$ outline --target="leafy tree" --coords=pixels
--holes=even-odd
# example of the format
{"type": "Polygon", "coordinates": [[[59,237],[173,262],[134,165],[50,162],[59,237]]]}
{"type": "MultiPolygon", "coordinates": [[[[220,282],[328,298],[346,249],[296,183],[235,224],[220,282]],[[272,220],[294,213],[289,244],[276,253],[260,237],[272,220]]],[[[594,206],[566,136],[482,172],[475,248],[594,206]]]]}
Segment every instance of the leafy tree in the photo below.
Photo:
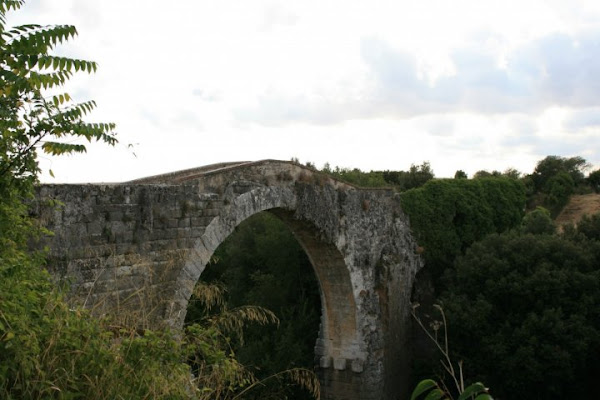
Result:
{"type": "Polygon", "coordinates": [[[522,229],[521,227],[523,233],[538,234],[551,234],[555,233],[556,229],[556,225],[554,223],[548,210],[542,207],[538,207],[536,210],[532,211],[525,215],[522,222],[522,229]]]}
{"type": "Polygon", "coordinates": [[[412,164],[408,172],[407,182],[405,183],[404,188],[406,190],[422,186],[428,181],[434,178],[434,174],[432,169],[430,163],[426,161],[419,166],[412,164]]]}
{"type": "Polygon", "coordinates": [[[581,184],[584,180],[584,175],[583,171],[590,166],[589,165],[586,160],[579,156],[567,158],[556,156],[548,156],[542,160],[539,161],[532,175],[537,191],[544,191],[548,189],[547,184],[550,179],[560,173],[565,173],[569,174],[575,186],[581,184]]]}
{"type": "Polygon", "coordinates": [[[458,170],[455,172],[454,179],[467,179],[468,177],[466,173],[462,170],[458,170]]]}
{"type": "Polygon", "coordinates": [[[382,172],[376,171],[364,172],[357,168],[352,169],[336,167],[332,169],[327,165],[328,169],[324,169],[323,171],[340,180],[362,187],[382,187],[389,186],[389,183],[385,181],[382,172]]]}
{"type": "Polygon", "coordinates": [[[403,191],[419,187],[423,185],[428,181],[434,178],[434,173],[429,162],[424,162],[418,166],[413,163],[408,171],[383,171],[383,179],[389,184],[395,186],[398,190],[403,191]]]}
{"type": "Polygon", "coordinates": [[[513,179],[518,179],[521,177],[521,173],[517,170],[513,168],[509,168],[503,172],[497,171],[499,170],[494,170],[490,172],[486,170],[480,170],[475,173],[473,177],[475,179],[481,178],[496,177],[505,177],[513,179]]]}
{"type": "Polygon", "coordinates": [[[587,239],[600,241],[600,212],[590,216],[588,215],[584,215],[577,225],[577,232],[581,234],[587,238],[587,239]]]}
{"type": "Polygon", "coordinates": [[[520,179],[522,174],[520,174],[522,173],[514,168],[509,168],[503,172],[502,176],[503,176],[515,179],[520,179]]]}
{"type": "Polygon", "coordinates": [[[97,140],[113,145],[116,141],[113,123],[88,123],[83,121],[83,117],[95,108],[95,102],[72,103],[70,94],[58,92],[53,95],[47,95],[44,91],[60,89],[75,72],[82,71],[90,73],[96,71],[96,62],[56,56],[51,53],[55,46],[77,35],[76,27],[70,25],[44,26],[34,24],[19,26],[9,29],[5,27],[6,11],[17,9],[24,4],[23,0],[5,0],[0,3],[0,115],[2,138],[0,145],[0,178],[6,180],[19,179],[21,183],[35,178],[38,171],[37,150],[41,148],[44,152],[55,155],[86,151],[85,145],[73,142],[73,139],[97,140]]]}
{"type": "Polygon", "coordinates": [[[574,193],[575,184],[571,176],[565,172],[560,172],[547,180],[544,191],[547,195],[545,199],[545,204],[550,208],[553,215],[555,216],[559,214],[562,209],[568,203],[570,196],[574,193]]]}
{"type": "Polygon", "coordinates": [[[464,363],[466,375],[486,382],[493,388],[498,398],[534,399],[595,398],[596,380],[600,367],[600,242],[587,239],[576,241],[557,236],[507,233],[499,235],[491,235],[476,243],[458,260],[450,278],[449,286],[442,299],[450,327],[449,340],[464,363]]]}
{"type": "Polygon", "coordinates": [[[596,193],[600,193],[600,169],[599,169],[590,173],[587,178],[587,181],[592,188],[596,193]]]}
{"type": "Polygon", "coordinates": [[[474,179],[491,177],[492,175],[493,174],[488,171],[484,170],[477,170],[473,176],[474,179]]]}
{"type": "Polygon", "coordinates": [[[491,172],[484,170],[478,170],[473,176],[474,179],[496,177],[502,176],[502,172],[495,170],[491,172]]]}

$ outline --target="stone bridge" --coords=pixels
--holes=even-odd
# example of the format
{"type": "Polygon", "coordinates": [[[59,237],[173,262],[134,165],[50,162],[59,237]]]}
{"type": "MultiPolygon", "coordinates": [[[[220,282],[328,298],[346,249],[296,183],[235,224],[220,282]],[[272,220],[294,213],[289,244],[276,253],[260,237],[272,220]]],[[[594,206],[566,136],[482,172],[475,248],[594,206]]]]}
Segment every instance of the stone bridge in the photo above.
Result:
{"type": "Polygon", "coordinates": [[[69,281],[72,299],[100,314],[112,314],[139,325],[157,328],[166,325],[178,328],[183,325],[188,301],[200,275],[216,249],[243,220],[259,212],[270,211],[286,223],[308,255],[320,286],[322,312],[320,332],[315,333],[315,363],[322,385],[322,398],[327,399],[399,399],[406,393],[409,370],[408,343],[411,290],[416,272],[422,266],[407,221],[400,207],[397,195],[390,189],[363,189],[339,181],[317,171],[292,162],[267,160],[257,162],[223,163],[116,184],[41,185],[34,211],[54,234],[46,243],[50,249],[48,268],[60,281],[69,281]],[[57,200],[59,207],[47,206],[57,200]]]}

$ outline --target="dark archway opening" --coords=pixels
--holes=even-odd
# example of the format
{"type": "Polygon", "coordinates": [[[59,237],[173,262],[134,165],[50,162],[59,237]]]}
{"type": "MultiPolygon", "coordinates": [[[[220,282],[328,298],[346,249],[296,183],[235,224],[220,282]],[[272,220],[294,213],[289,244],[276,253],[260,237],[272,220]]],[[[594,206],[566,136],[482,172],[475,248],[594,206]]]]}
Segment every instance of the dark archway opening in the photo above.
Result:
{"type": "MultiPolygon", "coordinates": [[[[274,312],[280,321],[279,326],[254,324],[245,329],[243,343],[234,340],[231,345],[237,359],[260,379],[290,368],[302,367],[313,370],[315,362],[315,343],[318,337],[321,314],[320,290],[315,273],[307,255],[290,230],[281,219],[268,212],[261,212],[240,223],[235,230],[216,250],[200,278],[203,283],[221,283],[226,289],[227,308],[251,305],[264,307],[274,312]]],[[[274,398],[307,399],[311,398],[305,390],[283,385],[267,385],[264,389],[254,390],[246,398],[264,398],[268,395],[274,398]]],[[[192,298],[188,305],[185,323],[189,324],[203,318],[208,312],[192,298]]]]}

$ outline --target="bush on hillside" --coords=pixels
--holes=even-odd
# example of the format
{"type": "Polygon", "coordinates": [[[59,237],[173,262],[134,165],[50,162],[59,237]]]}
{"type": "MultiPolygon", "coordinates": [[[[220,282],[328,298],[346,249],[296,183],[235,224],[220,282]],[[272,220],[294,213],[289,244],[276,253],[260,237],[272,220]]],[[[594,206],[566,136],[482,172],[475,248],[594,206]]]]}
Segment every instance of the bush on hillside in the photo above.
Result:
{"type": "Polygon", "coordinates": [[[556,232],[556,226],[552,220],[550,212],[546,209],[542,207],[537,207],[535,210],[528,213],[524,216],[522,223],[521,231],[524,233],[537,234],[552,234],[556,232]]]}

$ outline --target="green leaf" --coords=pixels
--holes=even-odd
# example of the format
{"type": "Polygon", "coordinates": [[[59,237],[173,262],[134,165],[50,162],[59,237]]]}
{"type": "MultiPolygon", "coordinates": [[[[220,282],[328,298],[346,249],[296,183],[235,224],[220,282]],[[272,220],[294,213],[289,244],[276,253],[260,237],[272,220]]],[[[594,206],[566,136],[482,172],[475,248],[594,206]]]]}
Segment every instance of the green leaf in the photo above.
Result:
{"type": "Polygon", "coordinates": [[[476,397],[475,400],[493,400],[492,396],[486,393],[482,394],[481,394],[476,397]]]}
{"type": "Polygon", "coordinates": [[[484,385],[480,382],[476,382],[465,389],[458,398],[457,400],[467,400],[470,398],[483,392],[484,393],[487,391],[484,385]]]}
{"type": "Polygon", "coordinates": [[[53,142],[47,142],[42,145],[42,149],[47,153],[53,155],[57,155],[75,153],[81,153],[86,152],[86,148],[84,145],[53,142]]]}
{"type": "Polygon", "coordinates": [[[448,399],[445,392],[438,388],[437,388],[428,393],[424,400],[439,400],[448,399]]]}
{"type": "Polygon", "coordinates": [[[434,388],[438,388],[439,389],[438,385],[434,380],[428,379],[426,379],[419,382],[413,392],[411,396],[411,400],[414,400],[424,393],[434,388]]]}

